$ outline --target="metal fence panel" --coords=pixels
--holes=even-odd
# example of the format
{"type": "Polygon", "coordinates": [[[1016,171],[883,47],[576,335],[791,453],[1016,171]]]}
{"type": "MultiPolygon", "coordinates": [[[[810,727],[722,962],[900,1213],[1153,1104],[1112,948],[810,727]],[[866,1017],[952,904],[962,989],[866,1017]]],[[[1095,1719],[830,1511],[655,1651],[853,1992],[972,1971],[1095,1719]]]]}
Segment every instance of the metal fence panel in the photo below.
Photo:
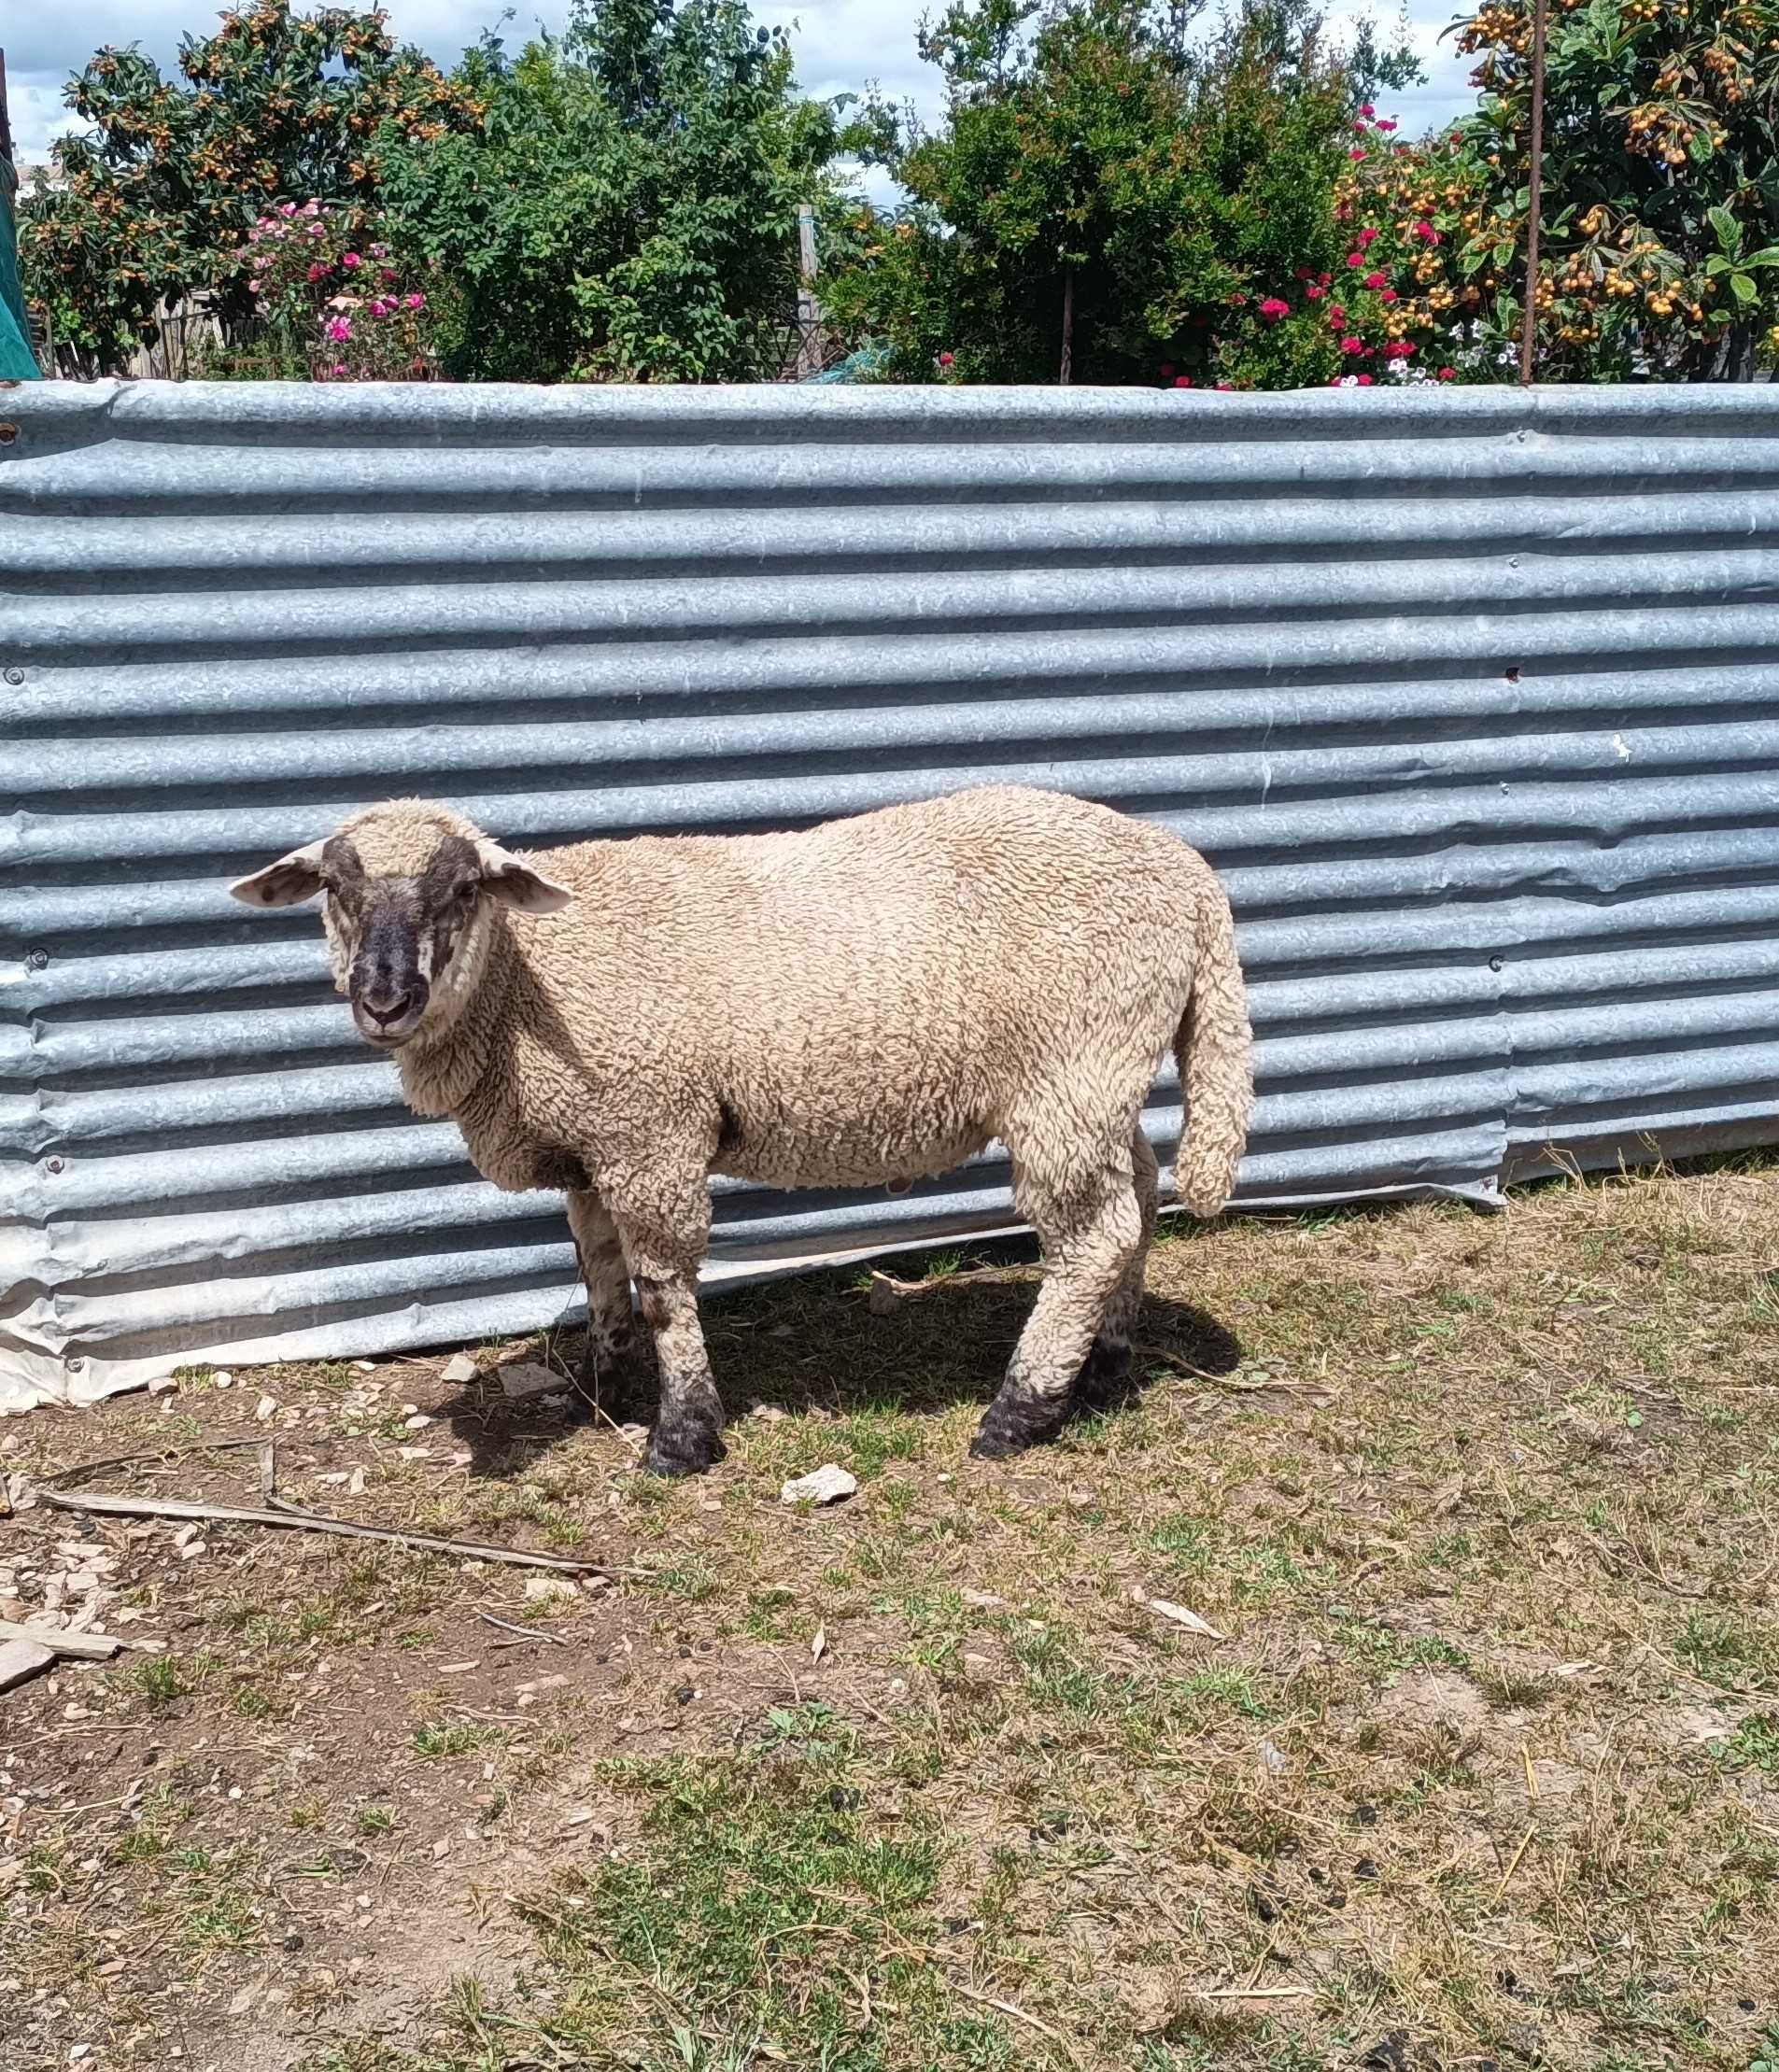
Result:
{"type": "MultiPolygon", "coordinates": [[[[574,1307],[572,1251],[555,1204],[496,1194],[467,1171],[454,1129],[411,1118],[329,989],[315,916],[252,917],[226,899],[226,881],[390,792],[439,795],[521,845],[638,831],[790,825],[993,778],[1080,791],[1165,823],[1207,851],[1235,898],[1259,1037],[1260,1104],[1240,1198],[1298,1204],[1433,1191],[1484,1200],[1559,1149],[1585,1163],[1779,1136],[1772,1035],[1779,997],[1779,415],[1771,388],[1200,394],[935,388],[535,389],[49,384],[0,396],[0,1403],[92,1398],[186,1360],[359,1354],[535,1327],[574,1307]]],[[[713,1272],[753,1272],[1011,1221],[994,1156],[897,1198],[721,1188],[713,1272]]],[[[1147,1120],[1165,1160],[1179,1125],[1176,1089],[1160,1082],[1147,1120]]]]}

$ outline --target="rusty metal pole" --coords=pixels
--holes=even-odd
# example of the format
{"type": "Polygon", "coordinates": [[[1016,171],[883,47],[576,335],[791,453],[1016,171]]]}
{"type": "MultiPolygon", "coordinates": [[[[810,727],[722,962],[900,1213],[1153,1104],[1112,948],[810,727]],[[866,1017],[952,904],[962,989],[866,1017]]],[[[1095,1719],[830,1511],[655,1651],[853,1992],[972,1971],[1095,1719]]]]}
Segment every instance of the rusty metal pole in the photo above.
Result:
{"type": "Polygon", "coordinates": [[[1073,342],[1073,265],[1065,263],[1059,385],[1067,387],[1072,381],[1073,342]]]}
{"type": "Polygon", "coordinates": [[[1531,385],[1533,375],[1542,193],[1544,109],[1547,0],[1535,0],[1532,63],[1532,90],[1525,294],[1520,351],[1519,377],[1521,385],[1531,385]]]}

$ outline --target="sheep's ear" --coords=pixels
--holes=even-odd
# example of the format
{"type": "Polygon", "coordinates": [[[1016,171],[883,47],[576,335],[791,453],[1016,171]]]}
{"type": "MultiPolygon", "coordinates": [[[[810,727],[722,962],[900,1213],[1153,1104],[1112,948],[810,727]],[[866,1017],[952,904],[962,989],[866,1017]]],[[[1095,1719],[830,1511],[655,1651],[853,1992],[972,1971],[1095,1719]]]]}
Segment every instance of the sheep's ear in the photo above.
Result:
{"type": "Polygon", "coordinates": [[[322,863],[326,842],[324,839],[294,851],[263,868],[229,885],[231,896],[251,906],[275,908],[294,905],[313,897],[323,889],[322,863]]]}
{"type": "Polygon", "coordinates": [[[475,842],[482,888],[490,897],[514,909],[530,914],[556,913],[572,903],[574,895],[567,888],[543,876],[518,856],[485,838],[475,842]]]}

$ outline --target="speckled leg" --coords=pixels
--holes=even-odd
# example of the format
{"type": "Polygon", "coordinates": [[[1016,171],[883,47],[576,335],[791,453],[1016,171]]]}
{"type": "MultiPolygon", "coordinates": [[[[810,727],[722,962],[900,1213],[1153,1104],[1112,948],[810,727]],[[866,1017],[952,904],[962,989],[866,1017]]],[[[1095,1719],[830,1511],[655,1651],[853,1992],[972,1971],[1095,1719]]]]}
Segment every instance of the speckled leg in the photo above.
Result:
{"type": "Polygon", "coordinates": [[[640,1307],[656,1343],[659,1374],[659,1395],[657,1415],[642,1465],[655,1473],[675,1477],[699,1473],[724,1458],[722,1408],[713,1382],[698,1310],[697,1277],[709,1232],[710,1204],[707,1180],[701,1170],[671,1202],[654,1201],[643,1214],[629,1214],[622,1203],[613,1204],[622,1249],[636,1283],[640,1307]]]}
{"type": "Polygon", "coordinates": [[[1068,1416],[1074,1384],[1115,1295],[1141,1259],[1142,1224],[1128,1151],[1122,1150],[1098,1169],[1061,1190],[1015,1166],[1019,1204],[1039,1235],[1045,1256],[1045,1273],[1033,1311],[1013,1355],[1003,1386],[990,1405],[971,1445],[972,1453],[988,1458],[1004,1458],[1053,1435],[1068,1416]]]}
{"type": "Polygon", "coordinates": [[[587,1291],[588,1310],[587,1339],[578,1379],[583,1395],[611,1417],[615,1415],[637,1378],[639,1366],[633,1322],[629,1278],[614,1221],[595,1193],[576,1190],[568,1196],[568,1213],[587,1291]]]}
{"type": "Polygon", "coordinates": [[[1091,1351],[1075,1380],[1076,1407],[1089,1411],[1107,1409],[1121,1402],[1128,1389],[1132,1362],[1131,1343],[1141,1310],[1148,1254],[1156,1224],[1159,1189],[1158,1162],[1139,1126],[1134,1131],[1131,1145],[1135,1193],[1141,1228],[1140,1246],[1113,1294],[1091,1351]]]}

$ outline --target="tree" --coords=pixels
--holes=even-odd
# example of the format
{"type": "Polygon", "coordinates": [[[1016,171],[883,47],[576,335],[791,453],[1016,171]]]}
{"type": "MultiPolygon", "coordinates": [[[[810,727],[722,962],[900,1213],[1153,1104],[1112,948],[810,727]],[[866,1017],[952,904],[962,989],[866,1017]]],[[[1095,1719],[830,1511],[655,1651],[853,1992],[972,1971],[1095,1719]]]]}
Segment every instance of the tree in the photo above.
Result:
{"type": "Polygon", "coordinates": [[[54,147],[65,190],[36,192],[26,204],[21,247],[30,292],[50,305],[57,337],[112,365],[154,331],[156,306],[200,289],[213,292],[225,325],[236,331],[252,321],[241,241],[257,218],[284,198],[367,201],[376,190],[380,152],[392,140],[418,143],[473,127],[480,113],[472,92],[448,81],[418,51],[392,43],[380,14],[326,7],[307,17],[291,14],[289,0],[258,0],[251,7],[223,14],[219,35],[182,42],[176,82],[135,48],[101,49],[67,89],[66,103],[92,129],[54,147]]]}
{"type": "Polygon", "coordinates": [[[487,108],[480,133],[394,147],[385,157],[384,188],[392,243],[423,255],[453,287],[458,328],[445,355],[452,373],[476,379],[747,380],[779,374],[798,283],[798,204],[829,198],[837,134],[833,110],[798,98],[784,34],[755,26],[742,0],[585,0],[563,37],[537,40],[514,62],[492,36],[466,57],[459,90],[487,108]]]}
{"type": "MultiPolygon", "coordinates": [[[[1779,308],[1779,0],[1555,0],[1547,37],[1536,371],[1543,379],[1750,378],[1779,308]]],[[[1531,86],[1532,0],[1492,0],[1456,26],[1460,49],[1475,55],[1483,102],[1456,140],[1479,169],[1483,191],[1459,254],[1463,275],[1497,284],[1482,313],[1491,334],[1508,340],[1522,308],[1531,86]]]]}
{"type": "Polygon", "coordinates": [[[1314,312],[1283,305],[1277,284],[1332,269],[1340,255],[1334,190],[1347,159],[1348,121],[1376,79],[1413,78],[1412,59],[1378,53],[1366,37],[1345,56],[1330,48],[1308,0],[1250,0],[1207,40],[1193,40],[1192,6],[1158,8],[1142,0],[1056,0],[1041,14],[1035,0],[959,0],[921,35],[922,53],[945,71],[949,98],[943,126],[929,134],[869,106],[849,140],[880,155],[911,197],[860,260],[824,280],[825,297],[840,316],[888,341],[891,371],[904,377],[1020,381],[1220,380],[1231,386],[1282,386],[1330,378],[1339,356],[1314,312]]]}

